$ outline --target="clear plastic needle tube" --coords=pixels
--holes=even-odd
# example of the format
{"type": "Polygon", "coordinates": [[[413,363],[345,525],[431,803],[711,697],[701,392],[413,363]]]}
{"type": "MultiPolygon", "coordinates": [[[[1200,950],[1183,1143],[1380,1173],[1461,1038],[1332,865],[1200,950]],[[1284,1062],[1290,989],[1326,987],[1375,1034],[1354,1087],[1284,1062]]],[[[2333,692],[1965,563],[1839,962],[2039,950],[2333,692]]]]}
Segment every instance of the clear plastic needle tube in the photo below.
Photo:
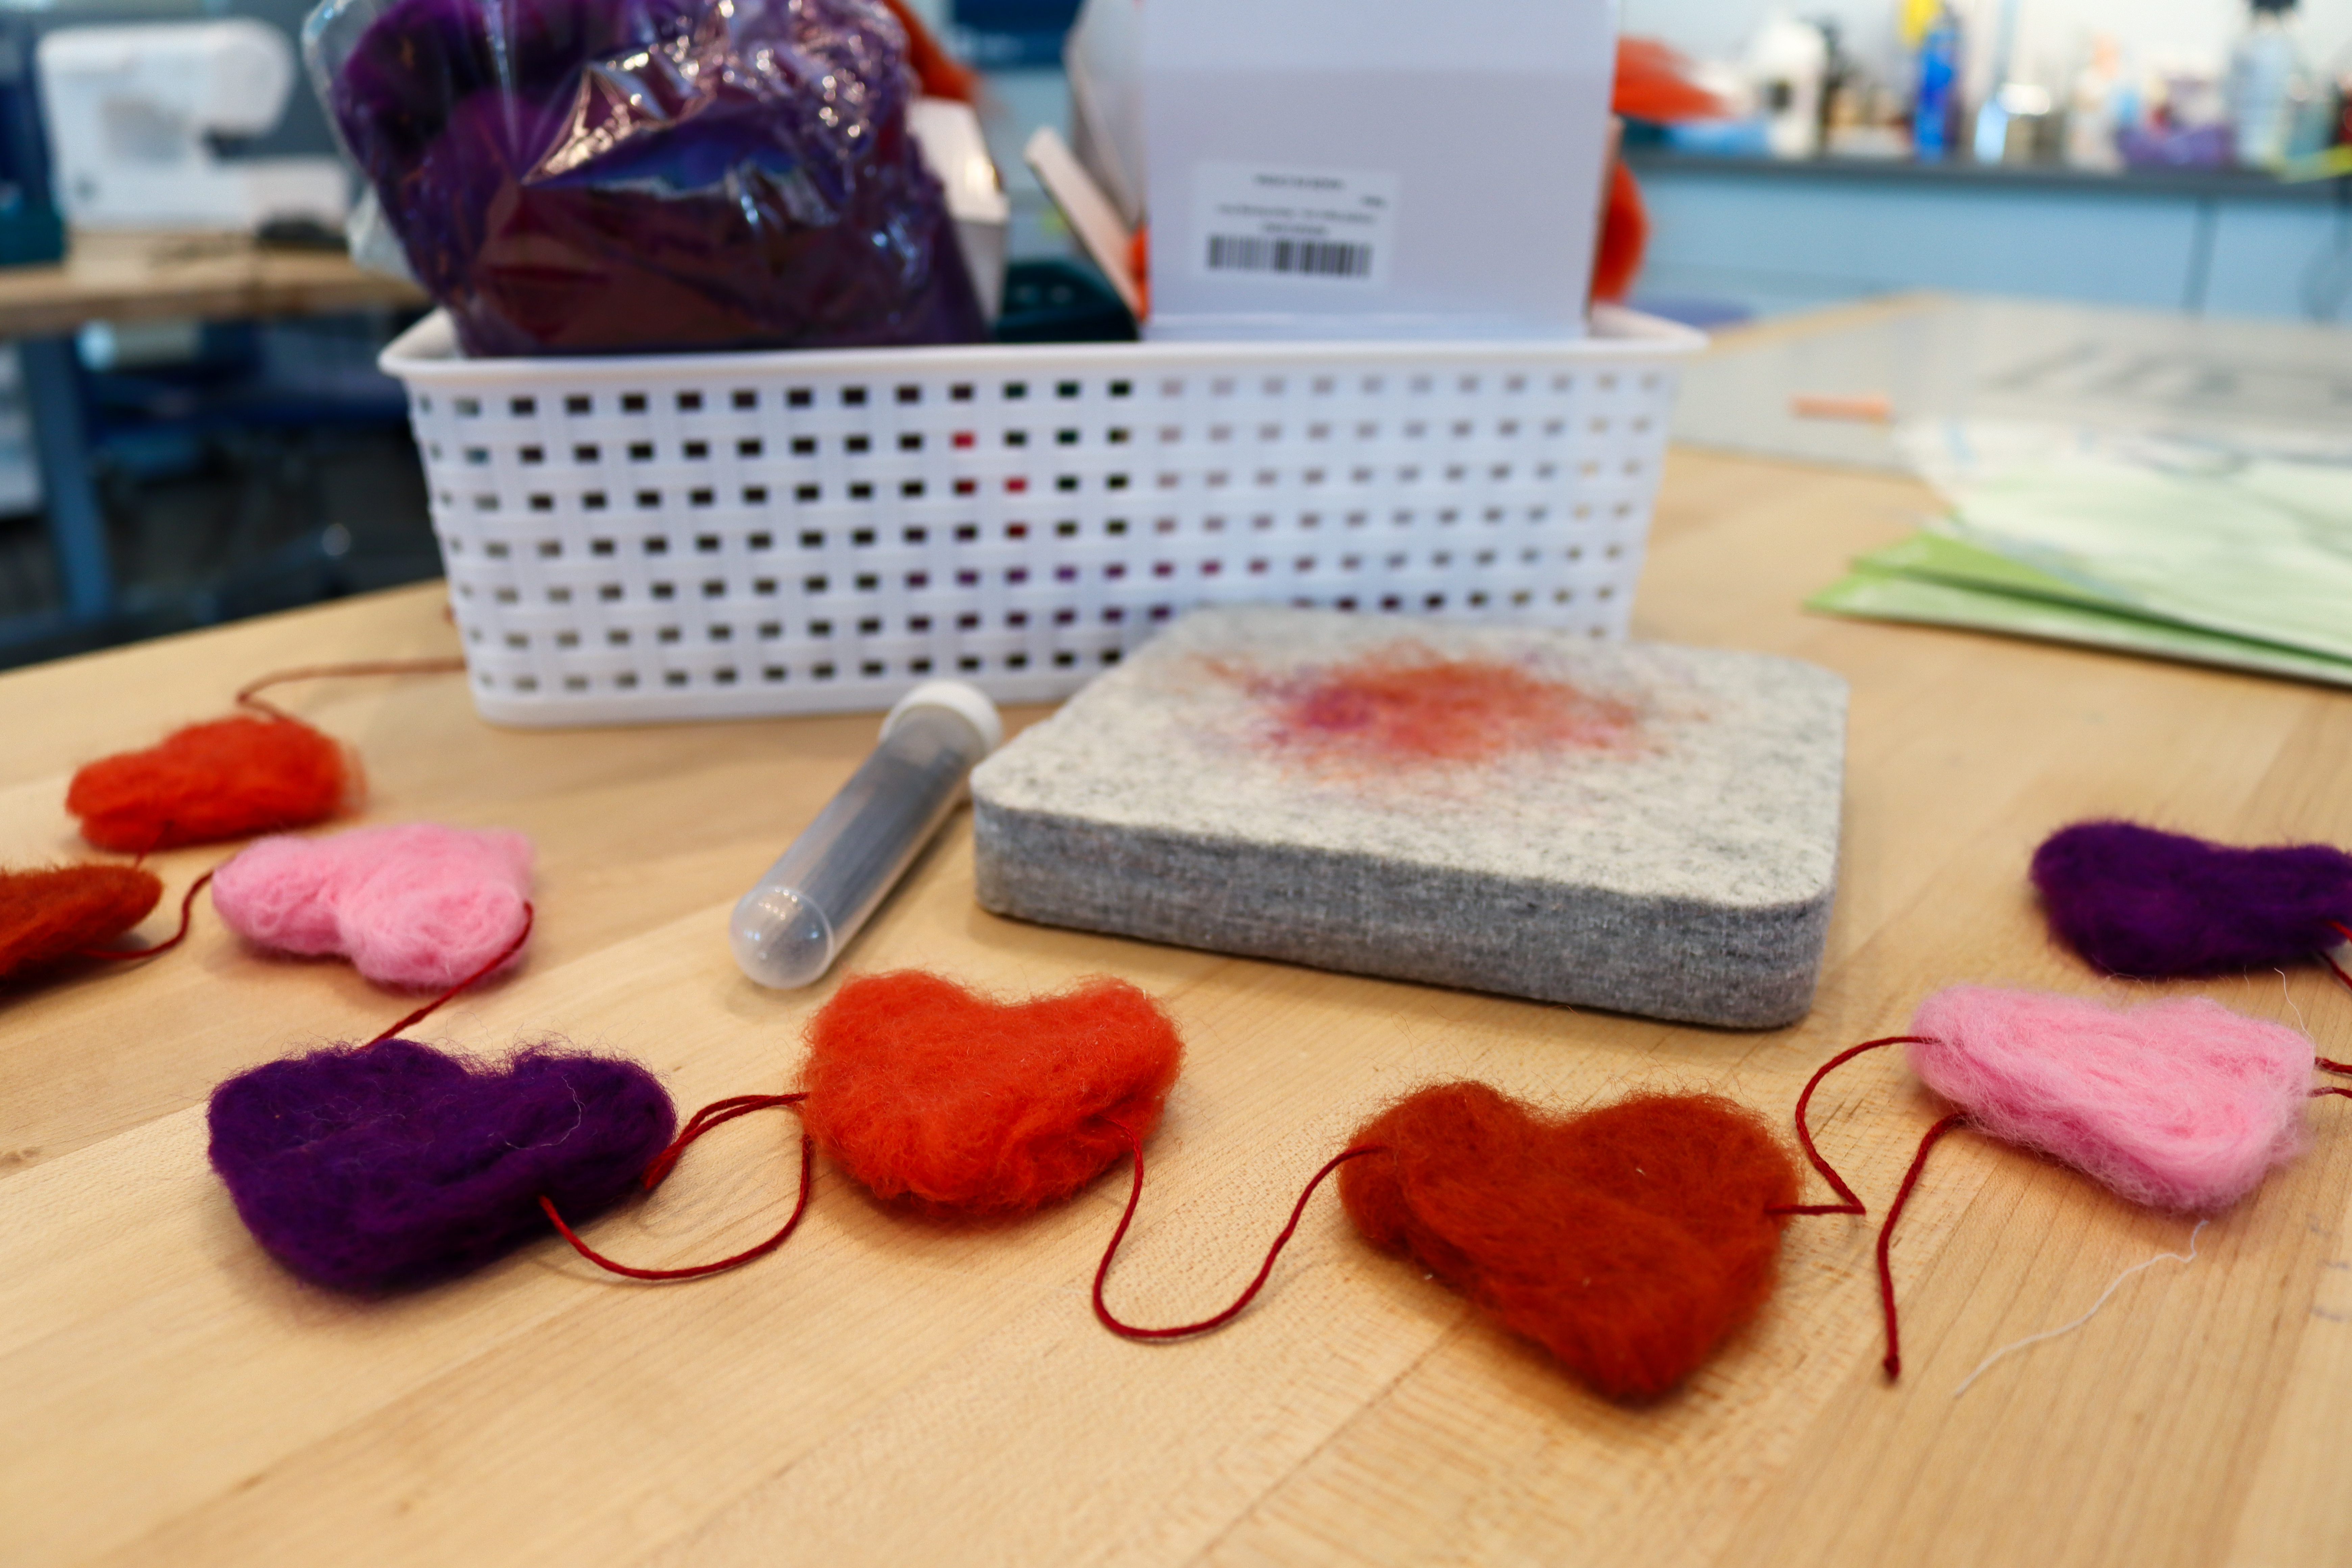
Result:
{"type": "Polygon", "coordinates": [[[889,711],[877,750],[735,908],[730,922],[730,942],[740,967],[753,981],[775,988],[802,987],[819,979],[875,910],[955,804],[971,769],[1002,741],[1002,721],[986,695],[962,681],[940,680],[919,685],[889,711]]]}

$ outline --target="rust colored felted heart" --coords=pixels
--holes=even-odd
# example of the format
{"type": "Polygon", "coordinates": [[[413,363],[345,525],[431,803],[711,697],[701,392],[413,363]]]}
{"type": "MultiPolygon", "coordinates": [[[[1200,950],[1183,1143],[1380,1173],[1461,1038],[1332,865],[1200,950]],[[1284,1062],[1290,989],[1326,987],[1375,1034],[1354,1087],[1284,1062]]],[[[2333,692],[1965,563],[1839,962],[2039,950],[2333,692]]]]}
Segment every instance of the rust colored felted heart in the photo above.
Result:
{"type": "Polygon", "coordinates": [[[1340,1168],[1341,1197],[1352,1220],[1373,1245],[1406,1254],[1514,1331],[1539,1342],[1605,1396],[1654,1398],[1671,1390],[1759,1309],[1771,1292],[1783,1216],[1769,1211],[1795,1203],[1800,1178],[1789,1154],[1758,1115],[1730,1100],[1706,1095],[1642,1095],[1591,1111],[1555,1119],[1481,1083],[1455,1082],[1423,1089],[1357,1131],[1349,1147],[1381,1147],[1340,1168]]]}
{"type": "Polygon", "coordinates": [[[1126,982],[1097,976],[1063,994],[1016,1003],[998,1002],[932,974],[910,971],[850,978],[810,1023],[803,1123],[821,1149],[879,1196],[944,1213],[1002,1214],[1024,1211],[1068,1197],[1123,1156],[1155,1128],[1181,1064],[1181,1044],[1173,1025],[1150,996],[1126,982]]]}
{"type": "Polygon", "coordinates": [[[67,799],[68,809],[80,819],[83,837],[101,848],[138,854],[309,825],[331,817],[361,791],[359,768],[332,739],[295,719],[239,716],[183,728],[147,750],[113,754],[87,764],[73,776],[67,799]]]}
{"type": "Polygon", "coordinates": [[[102,943],[136,926],[157,905],[163,891],[161,881],[146,870],[124,866],[86,865],[30,871],[0,871],[0,980],[102,943]]]}

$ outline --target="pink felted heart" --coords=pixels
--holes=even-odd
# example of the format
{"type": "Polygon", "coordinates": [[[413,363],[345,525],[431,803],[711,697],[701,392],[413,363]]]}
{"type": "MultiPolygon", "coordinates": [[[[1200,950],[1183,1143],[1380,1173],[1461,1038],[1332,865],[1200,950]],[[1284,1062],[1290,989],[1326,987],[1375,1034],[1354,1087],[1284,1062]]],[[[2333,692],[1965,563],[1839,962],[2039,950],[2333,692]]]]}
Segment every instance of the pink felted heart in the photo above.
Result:
{"type": "Polygon", "coordinates": [[[436,990],[454,985],[490,963],[524,928],[533,847],[523,835],[505,830],[471,831],[426,823],[355,830],[318,839],[276,837],[259,839],[219,868],[213,881],[213,900],[226,924],[265,948],[299,954],[348,956],[362,975],[382,984],[436,990]]]}
{"type": "Polygon", "coordinates": [[[2160,1001],[2122,1012],[2090,1000],[2028,991],[1957,985],[1928,997],[1915,1016],[1908,1057],[1919,1078],[1993,1136],[2047,1153],[2085,1173],[2129,1200],[2168,1209],[2200,1212],[2222,1209],[2252,1189],[2270,1170],[2300,1152],[2314,1058],[2311,1041],[2284,1026],[2243,1017],[2201,997],[2160,1001]]]}

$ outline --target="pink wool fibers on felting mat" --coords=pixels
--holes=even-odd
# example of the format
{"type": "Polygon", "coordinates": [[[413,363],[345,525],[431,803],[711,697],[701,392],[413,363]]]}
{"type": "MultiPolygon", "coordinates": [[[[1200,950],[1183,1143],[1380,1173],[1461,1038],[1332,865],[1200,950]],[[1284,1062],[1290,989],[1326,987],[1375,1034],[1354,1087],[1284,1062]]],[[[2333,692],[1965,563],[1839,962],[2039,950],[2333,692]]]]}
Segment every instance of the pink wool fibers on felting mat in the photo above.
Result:
{"type": "Polygon", "coordinates": [[[1919,1078],[1992,1136],[2042,1152],[2085,1173],[2129,1200],[2166,1209],[2208,1213],[2232,1204],[2302,1148],[2315,1051],[2308,1038],[2282,1026],[2244,1017],[2203,998],[2166,999],[2123,1012],[2086,999],[2028,991],[1956,985],[1928,997],[1915,1016],[1909,1058],[1919,1078]]]}
{"type": "Polygon", "coordinates": [[[347,956],[365,978],[390,986],[437,991],[455,984],[493,960],[523,927],[534,850],[527,837],[507,830],[473,831],[422,823],[353,830],[316,839],[282,836],[260,838],[219,868],[212,883],[213,902],[230,929],[261,946],[295,954],[347,956]]]}

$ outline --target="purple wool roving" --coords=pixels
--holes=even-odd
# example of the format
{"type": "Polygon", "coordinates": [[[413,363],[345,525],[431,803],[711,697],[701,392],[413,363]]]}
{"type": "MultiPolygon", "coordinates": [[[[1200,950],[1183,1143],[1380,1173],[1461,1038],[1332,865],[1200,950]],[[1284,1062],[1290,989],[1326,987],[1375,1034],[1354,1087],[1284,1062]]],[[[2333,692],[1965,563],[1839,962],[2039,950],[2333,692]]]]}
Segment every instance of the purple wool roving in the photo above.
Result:
{"type": "Polygon", "coordinates": [[[2030,873],[2059,936],[2094,966],[2111,973],[2147,978],[2205,975],[2305,962],[2345,939],[2335,927],[2352,924],[2352,854],[2320,844],[2240,849],[2121,821],[2077,823],[2050,837],[2033,856],[2030,873]]]}
{"type": "Polygon", "coordinates": [[[327,0],[305,29],[321,96],[420,283],[448,311],[466,353],[476,356],[947,343],[986,341],[988,331],[941,189],[908,128],[908,37],[884,5],[858,0],[327,0]]]}
{"type": "Polygon", "coordinates": [[[635,1189],[646,1167],[672,1139],[677,1119],[671,1099],[647,1070],[629,1061],[541,1050],[524,1051],[502,1068],[480,1067],[416,1042],[392,1037],[369,1046],[331,1047],[266,1064],[222,1083],[209,1103],[210,1156],[246,1224],[263,1247],[299,1276],[330,1287],[369,1293],[428,1282],[475,1268],[524,1240],[551,1234],[538,1200],[544,1194],[566,1215],[582,1217],[605,1209],[635,1189]]]}

